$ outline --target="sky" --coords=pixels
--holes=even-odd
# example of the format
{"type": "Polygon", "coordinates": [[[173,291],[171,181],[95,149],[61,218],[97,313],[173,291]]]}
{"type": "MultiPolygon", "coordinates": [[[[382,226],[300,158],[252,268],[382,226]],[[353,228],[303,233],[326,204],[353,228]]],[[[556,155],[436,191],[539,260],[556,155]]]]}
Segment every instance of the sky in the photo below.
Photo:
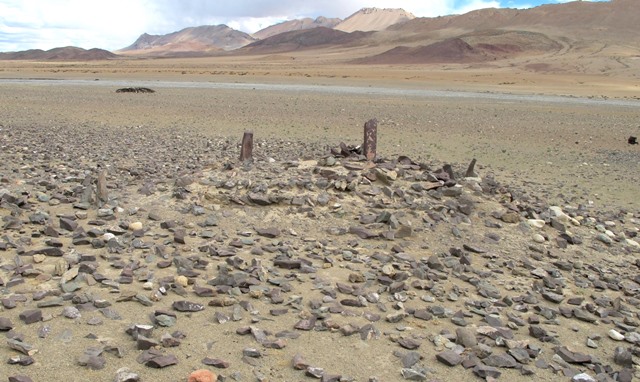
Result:
{"type": "Polygon", "coordinates": [[[251,33],[280,22],[297,18],[322,16],[345,18],[364,7],[393,8],[402,8],[418,17],[431,17],[454,14],[460,14],[483,8],[527,8],[549,3],[562,3],[570,0],[230,0],[30,0],[0,0],[0,52],[19,51],[29,49],[50,49],[56,47],[75,46],[87,49],[94,48],[117,50],[132,44],[142,33],[165,34],[193,26],[225,24],[235,29],[251,33]]]}

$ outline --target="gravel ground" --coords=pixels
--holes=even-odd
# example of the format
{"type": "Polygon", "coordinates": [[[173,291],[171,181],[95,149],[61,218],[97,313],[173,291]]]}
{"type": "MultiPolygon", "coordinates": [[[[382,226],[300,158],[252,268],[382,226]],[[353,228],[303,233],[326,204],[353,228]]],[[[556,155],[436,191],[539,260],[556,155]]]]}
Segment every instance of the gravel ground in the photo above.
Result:
{"type": "Polygon", "coordinates": [[[9,342],[0,345],[1,358],[30,354],[24,343],[36,347],[31,366],[0,364],[1,375],[29,375],[33,380],[70,379],[113,380],[119,367],[128,367],[143,380],[185,380],[194,369],[210,369],[226,381],[309,381],[324,368],[324,380],[387,381],[400,380],[468,380],[487,373],[508,380],[568,380],[582,372],[624,380],[634,373],[638,333],[637,235],[640,216],[637,197],[639,147],[626,144],[628,136],[638,134],[639,108],[614,103],[550,102],[505,97],[429,97],[406,94],[351,94],[297,90],[159,87],[152,94],[116,93],[116,87],[1,82],[0,87],[0,189],[3,226],[0,259],[3,322],[9,342]],[[364,122],[374,117],[379,120],[378,165],[374,168],[361,160],[339,156],[339,144],[359,145],[364,122]],[[177,365],[156,369],[140,362],[149,344],[176,358],[177,365]],[[239,142],[245,129],[255,132],[254,163],[238,163],[239,142]],[[155,326],[147,342],[125,332],[135,324],[155,326]],[[223,359],[230,367],[221,370],[202,363],[205,357],[223,359]],[[462,179],[470,159],[478,159],[477,177],[462,179]],[[301,355],[312,368],[294,369],[296,354],[301,355]],[[452,163],[455,181],[442,168],[452,163]],[[446,365],[463,361],[471,368],[446,365]],[[186,312],[180,301],[193,302],[186,312]],[[249,357],[255,347],[261,357],[249,357]]]}

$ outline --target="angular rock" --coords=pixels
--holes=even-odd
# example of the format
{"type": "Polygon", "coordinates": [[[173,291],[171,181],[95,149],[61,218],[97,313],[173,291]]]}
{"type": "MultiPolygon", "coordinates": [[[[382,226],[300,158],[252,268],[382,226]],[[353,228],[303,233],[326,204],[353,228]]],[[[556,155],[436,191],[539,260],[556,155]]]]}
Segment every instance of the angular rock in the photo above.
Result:
{"type": "Polygon", "coordinates": [[[12,324],[11,320],[5,317],[0,317],[0,331],[8,331],[12,329],[13,329],[14,325],[12,324]]]}
{"type": "Polygon", "coordinates": [[[78,365],[86,367],[92,370],[99,370],[103,369],[106,365],[106,359],[99,355],[84,354],[77,358],[78,365]]]}
{"type": "Polygon", "coordinates": [[[477,345],[477,339],[475,333],[472,329],[466,328],[456,328],[456,343],[460,344],[466,348],[471,348],[477,345]]]}
{"type": "Polygon", "coordinates": [[[442,363],[448,366],[456,366],[461,363],[463,359],[459,354],[454,351],[450,350],[448,350],[436,354],[436,359],[442,363]]]}
{"type": "Polygon", "coordinates": [[[225,369],[230,367],[230,363],[221,359],[215,358],[211,358],[207,357],[202,360],[203,364],[217,368],[225,369]]]}
{"type": "Polygon", "coordinates": [[[403,338],[399,340],[398,339],[398,344],[404,348],[410,350],[414,350],[420,347],[421,343],[421,342],[411,338],[403,338]]]}
{"type": "Polygon", "coordinates": [[[116,375],[114,379],[114,382],[138,382],[140,381],[140,377],[138,374],[134,373],[129,369],[125,367],[124,367],[122,368],[121,368],[116,371],[116,375]]]}
{"type": "Polygon", "coordinates": [[[268,228],[257,228],[256,231],[259,236],[261,236],[269,238],[276,238],[280,236],[282,232],[278,229],[274,227],[270,227],[268,228]]]}
{"type": "Polygon", "coordinates": [[[590,363],[592,362],[592,357],[588,355],[578,352],[574,352],[570,350],[564,346],[554,348],[556,354],[560,356],[565,362],[577,364],[590,363]]]}
{"type": "Polygon", "coordinates": [[[30,324],[38,322],[42,320],[42,311],[39,309],[33,309],[31,310],[27,310],[21,313],[20,312],[19,318],[26,324],[30,324]]]}
{"type": "Polygon", "coordinates": [[[478,377],[486,379],[490,377],[495,379],[499,378],[502,373],[497,369],[495,367],[487,366],[483,364],[477,364],[473,369],[473,373],[477,375],[478,377]]]}
{"type": "Polygon", "coordinates": [[[405,380],[414,381],[425,381],[428,379],[427,378],[426,374],[420,371],[409,368],[404,368],[400,371],[402,376],[405,380]]]}
{"type": "Polygon", "coordinates": [[[181,312],[196,312],[201,311],[205,309],[204,305],[184,300],[179,300],[181,301],[175,301],[172,305],[173,309],[174,309],[181,312]]]}
{"type": "Polygon", "coordinates": [[[8,377],[8,382],[33,382],[33,380],[29,377],[25,375],[14,375],[8,377]]]}
{"type": "Polygon", "coordinates": [[[177,364],[178,360],[176,356],[171,354],[166,355],[157,356],[145,362],[145,365],[152,368],[163,368],[177,364]]]}
{"type": "Polygon", "coordinates": [[[35,354],[38,350],[33,347],[33,346],[23,342],[22,341],[17,339],[16,339],[11,338],[7,339],[7,345],[12,349],[24,354],[24,355],[31,356],[35,354]]]}
{"type": "Polygon", "coordinates": [[[518,366],[517,361],[510,355],[506,353],[500,354],[492,354],[482,360],[484,364],[491,367],[506,368],[514,368],[518,366]]]}

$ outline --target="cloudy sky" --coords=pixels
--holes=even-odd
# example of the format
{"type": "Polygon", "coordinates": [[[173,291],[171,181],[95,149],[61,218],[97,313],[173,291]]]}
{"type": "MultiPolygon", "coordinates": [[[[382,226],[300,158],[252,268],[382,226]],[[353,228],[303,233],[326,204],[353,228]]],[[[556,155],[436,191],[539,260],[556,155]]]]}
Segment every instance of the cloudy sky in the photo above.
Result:
{"type": "Polygon", "coordinates": [[[526,8],[546,3],[565,2],[569,0],[229,0],[38,0],[0,0],[0,52],[15,51],[29,49],[48,49],[64,46],[76,46],[88,49],[96,47],[111,50],[115,50],[131,45],[141,33],[165,34],[191,26],[225,24],[236,29],[251,33],[278,22],[296,18],[324,16],[345,18],[363,7],[402,8],[419,17],[430,17],[442,15],[463,13],[476,9],[494,7],[526,8]]]}

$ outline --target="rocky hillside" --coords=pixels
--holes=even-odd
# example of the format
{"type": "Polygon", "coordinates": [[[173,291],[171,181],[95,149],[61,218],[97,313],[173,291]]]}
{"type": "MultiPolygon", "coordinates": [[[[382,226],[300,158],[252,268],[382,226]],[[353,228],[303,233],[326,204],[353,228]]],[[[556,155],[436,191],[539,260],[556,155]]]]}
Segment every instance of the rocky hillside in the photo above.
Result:
{"type": "Polygon", "coordinates": [[[106,50],[94,48],[88,50],[76,47],[61,47],[48,50],[35,49],[16,52],[0,53],[0,60],[29,60],[74,61],[84,61],[103,60],[117,58],[117,55],[106,50]]]}
{"type": "Polygon", "coordinates": [[[317,28],[293,31],[278,34],[253,43],[239,50],[238,53],[270,53],[287,52],[311,49],[316,49],[340,45],[344,46],[356,43],[369,33],[361,32],[348,33],[333,29],[322,27],[317,28]]]}
{"type": "Polygon", "coordinates": [[[392,25],[405,22],[413,19],[416,17],[402,9],[364,8],[353,14],[339,24],[335,26],[335,29],[346,32],[363,31],[378,31],[383,30],[392,25]]]}
{"type": "Polygon", "coordinates": [[[319,27],[333,28],[342,21],[340,18],[328,18],[320,16],[315,19],[307,18],[291,20],[270,26],[255,33],[252,36],[257,39],[261,40],[281,33],[299,30],[304,30],[319,27]]]}
{"type": "Polygon", "coordinates": [[[207,25],[203,26],[186,28],[179,31],[163,35],[155,35],[143,34],[131,45],[118,52],[125,54],[146,54],[161,55],[170,53],[185,52],[212,52],[222,50],[232,50],[246,45],[256,40],[248,34],[233,29],[225,25],[217,25],[215,26],[207,25]]]}

